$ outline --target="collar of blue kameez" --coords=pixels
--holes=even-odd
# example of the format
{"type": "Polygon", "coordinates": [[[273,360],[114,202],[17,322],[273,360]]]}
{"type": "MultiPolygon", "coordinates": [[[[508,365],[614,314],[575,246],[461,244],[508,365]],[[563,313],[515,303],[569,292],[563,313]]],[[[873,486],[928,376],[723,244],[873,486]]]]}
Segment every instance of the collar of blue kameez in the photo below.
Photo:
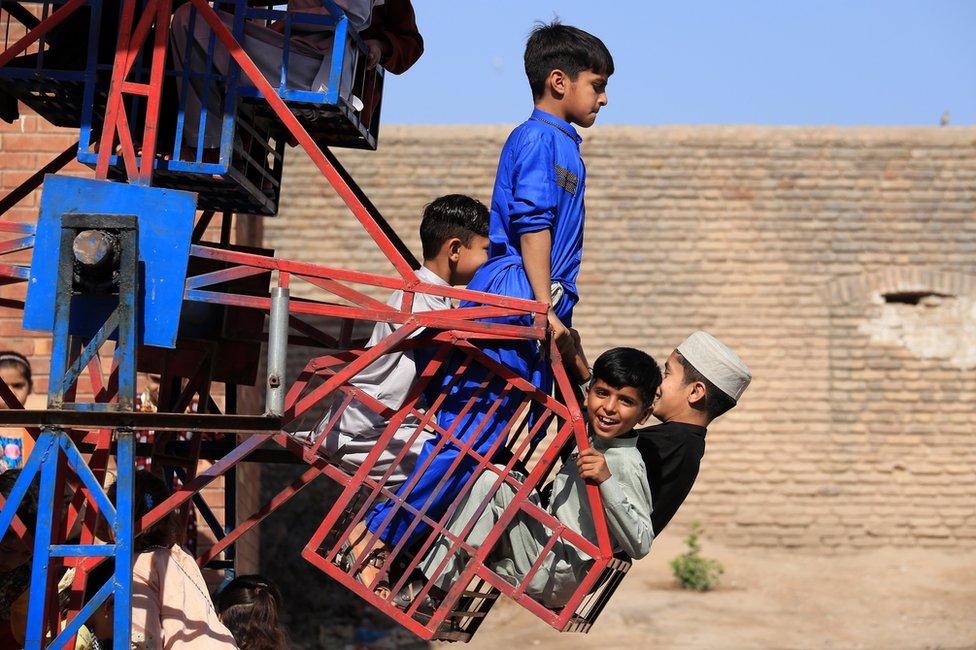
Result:
{"type": "Polygon", "coordinates": [[[575,141],[578,146],[583,140],[576,130],[570,123],[547,112],[536,108],[533,112],[530,118],[547,124],[557,129],[575,141]]]}

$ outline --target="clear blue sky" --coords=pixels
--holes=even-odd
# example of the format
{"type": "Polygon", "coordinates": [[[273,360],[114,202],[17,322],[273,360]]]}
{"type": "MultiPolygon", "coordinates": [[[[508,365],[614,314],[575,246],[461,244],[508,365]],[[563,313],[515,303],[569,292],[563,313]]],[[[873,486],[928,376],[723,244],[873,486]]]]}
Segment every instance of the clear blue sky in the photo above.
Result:
{"type": "Polygon", "coordinates": [[[935,125],[948,109],[951,125],[976,124],[976,0],[874,1],[746,0],[708,1],[610,0],[413,0],[427,48],[423,59],[402,77],[388,76],[383,119],[388,123],[516,123],[528,113],[531,101],[521,64],[524,41],[535,20],[559,16],[564,22],[584,28],[603,38],[615,56],[616,72],[609,85],[610,103],[598,120],[604,124],[822,124],[935,125]]]}

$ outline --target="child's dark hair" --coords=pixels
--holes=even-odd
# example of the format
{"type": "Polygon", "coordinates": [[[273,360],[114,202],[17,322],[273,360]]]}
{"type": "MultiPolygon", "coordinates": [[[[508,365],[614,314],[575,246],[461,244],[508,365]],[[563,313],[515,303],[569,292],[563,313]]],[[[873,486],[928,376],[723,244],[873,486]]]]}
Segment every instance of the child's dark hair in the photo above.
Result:
{"type": "Polygon", "coordinates": [[[437,198],[425,207],[420,228],[420,234],[424,259],[433,259],[447,240],[457,236],[467,247],[474,236],[488,236],[489,213],[488,208],[478,200],[468,196],[459,194],[451,194],[437,198]]]}
{"type": "Polygon", "coordinates": [[[32,369],[29,361],[26,356],[18,352],[10,350],[0,351],[0,368],[17,368],[21,369],[28,384],[32,387],[32,369]]]}
{"type": "Polygon", "coordinates": [[[276,586],[267,579],[259,575],[241,575],[232,580],[217,596],[217,609],[221,620],[231,632],[241,650],[283,650],[285,646],[285,636],[279,625],[279,612],[281,605],[281,595],[276,586]]]}
{"type": "Polygon", "coordinates": [[[662,381],[661,370],[653,358],[642,350],[626,347],[617,347],[609,350],[600,355],[593,366],[592,381],[601,380],[616,389],[629,386],[638,389],[644,407],[650,406],[662,381]]]}
{"type": "MultiPolygon", "coordinates": [[[[161,478],[146,470],[140,470],[134,473],[134,518],[136,522],[169,497],[172,493],[161,478]]],[[[134,542],[134,552],[140,553],[153,548],[168,548],[179,541],[178,537],[176,512],[172,511],[159,521],[141,533],[134,542]]],[[[113,483],[108,490],[108,495],[111,502],[116,504],[117,484],[113,483]]]]}
{"type": "MultiPolygon", "coordinates": [[[[28,488],[17,509],[16,513],[18,517],[33,537],[35,530],[39,496],[38,481],[35,479],[28,488]]],[[[0,474],[0,492],[6,501],[9,496],[17,480],[21,474],[21,468],[6,470],[0,474]]],[[[12,529],[8,529],[8,534],[13,534],[12,529]]]]}
{"type": "Polygon", "coordinates": [[[578,28],[562,24],[557,20],[550,23],[539,24],[529,35],[524,55],[524,65],[534,100],[538,100],[543,96],[547,79],[552,71],[558,69],[565,73],[574,81],[582,71],[589,70],[597,74],[613,75],[614,63],[611,53],[600,39],[578,28]]]}
{"type": "Polygon", "coordinates": [[[706,413],[709,420],[713,420],[725,413],[735,406],[736,402],[733,398],[722,391],[706,378],[677,351],[675,355],[684,370],[684,385],[695,382],[701,382],[705,388],[705,398],[698,408],[706,413]]]}

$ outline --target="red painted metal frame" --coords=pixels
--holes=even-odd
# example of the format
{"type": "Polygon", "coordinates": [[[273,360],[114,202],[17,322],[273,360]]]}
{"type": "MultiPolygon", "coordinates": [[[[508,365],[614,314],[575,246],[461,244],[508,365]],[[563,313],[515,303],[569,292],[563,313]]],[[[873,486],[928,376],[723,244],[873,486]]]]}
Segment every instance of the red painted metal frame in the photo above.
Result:
{"type": "MultiPolygon", "coordinates": [[[[485,357],[477,346],[456,336],[455,332],[445,332],[435,337],[444,343],[440,352],[422,374],[401,409],[393,414],[386,429],[359,470],[347,478],[346,487],[304,550],[303,557],[422,638],[444,638],[447,619],[460,614],[454,608],[463,597],[472,598],[467,585],[477,578],[512,598],[557,629],[565,629],[578,620],[577,609],[587,599],[610,563],[615,561],[597,486],[589,485],[587,491],[598,539],[595,545],[569,529],[527,499],[550,473],[564,444],[573,439],[580,448],[587,448],[586,427],[574,398],[563,402],[540,392],[515,373],[485,357]],[[335,561],[351,531],[378,498],[398,499],[383,483],[393,471],[392,467],[379,482],[370,478],[370,469],[409,413],[420,419],[416,435],[424,428],[435,428],[441,436],[438,448],[450,442],[476,462],[482,470],[496,473],[495,489],[505,482],[517,490],[514,499],[481,548],[473,550],[463,541],[472,523],[454,540],[455,548],[466,549],[473,558],[430,620],[417,620],[415,607],[404,612],[353,578],[361,563],[341,569],[335,561]],[[470,450],[470,444],[453,437],[453,432],[437,428],[433,418],[443,399],[443,395],[423,413],[417,409],[417,401],[429,380],[437,374],[446,354],[452,349],[465,351],[469,362],[486,366],[494,376],[503,378],[510,389],[521,391],[526,397],[509,421],[508,435],[530,401],[544,406],[550,416],[540,417],[532,431],[519,430],[520,444],[505,469],[494,468],[489,459],[504,441],[500,439],[484,457],[470,450]],[[558,611],[550,610],[524,593],[524,587],[541,564],[544,552],[520,587],[514,587],[485,566],[487,556],[508,525],[519,513],[537,520],[554,532],[547,550],[559,540],[571,544],[594,560],[569,602],[558,611]],[[551,417],[563,422],[524,482],[516,481],[510,474],[517,459],[527,453],[530,439],[551,417]],[[352,504],[365,492],[369,492],[358,508],[352,504]],[[327,539],[334,540],[323,547],[327,539]]],[[[333,377],[360,352],[327,356],[312,360],[291,390],[285,404],[297,401],[313,376],[333,377]]],[[[437,537],[432,533],[395,580],[391,593],[396,594],[437,537]]],[[[391,411],[351,386],[341,386],[348,397],[340,402],[339,410],[347,407],[351,397],[386,417],[391,411]]],[[[552,349],[553,368],[564,394],[571,395],[571,385],[559,361],[558,352],[552,349]]],[[[437,521],[413,511],[438,533],[453,514],[453,506],[437,521]]],[[[406,550],[402,543],[392,549],[380,578],[389,573],[396,558],[406,550]]],[[[307,460],[339,417],[335,411],[320,439],[304,452],[307,460]]],[[[378,538],[373,534],[362,554],[366,554],[378,538]]],[[[430,587],[426,587],[414,602],[419,603],[430,587]]],[[[448,629],[446,638],[469,638],[454,636],[448,629]]],[[[407,444],[395,464],[405,455],[407,444]]],[[[457,373],[464,373],[464,364],[457,373]]]]}
{"type": "Polygon", "coordinates": [[[148,0],[134,29],[133,25],[136,0],[125,0],[122,6],[115,61],[113,68],[104,124],[101,131],[95,175],[99,179],[108,179],[111,158],[115,151],[114,145],[117,137],[129,182],[138,185],[150,185],[156,148],[156,140],[170,22],[170,0],[148,0]],[[147,98],[142,139],[133,141],[125,104],[125,95],[136,95],[147,98]],[[127,80],[133,71],[137,55],[146,42],[154,26],[154,38],[148,83],[135,83],[127,80]],[[137,156],[136,145],[141,145],[141,153],[137,156]]]}

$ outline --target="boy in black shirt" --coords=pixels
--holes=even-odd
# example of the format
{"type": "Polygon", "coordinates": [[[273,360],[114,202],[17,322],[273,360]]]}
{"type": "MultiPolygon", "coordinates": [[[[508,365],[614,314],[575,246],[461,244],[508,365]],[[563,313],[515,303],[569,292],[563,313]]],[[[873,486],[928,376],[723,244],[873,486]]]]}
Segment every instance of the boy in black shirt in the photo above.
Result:
{"type": "Polygon", "coordinates": [[[653,504],[652,525],[655,537],[661,533],[689,493],[696,479],[705,447],[706,428],[710,422],[734,407],[751,380],[750,370],[735,353],[713,336],[700,330],[690,336],[667,358],[662,379],[651,413],[663,423],[640,430],[637,445],[646,466],[653,504]]]}

